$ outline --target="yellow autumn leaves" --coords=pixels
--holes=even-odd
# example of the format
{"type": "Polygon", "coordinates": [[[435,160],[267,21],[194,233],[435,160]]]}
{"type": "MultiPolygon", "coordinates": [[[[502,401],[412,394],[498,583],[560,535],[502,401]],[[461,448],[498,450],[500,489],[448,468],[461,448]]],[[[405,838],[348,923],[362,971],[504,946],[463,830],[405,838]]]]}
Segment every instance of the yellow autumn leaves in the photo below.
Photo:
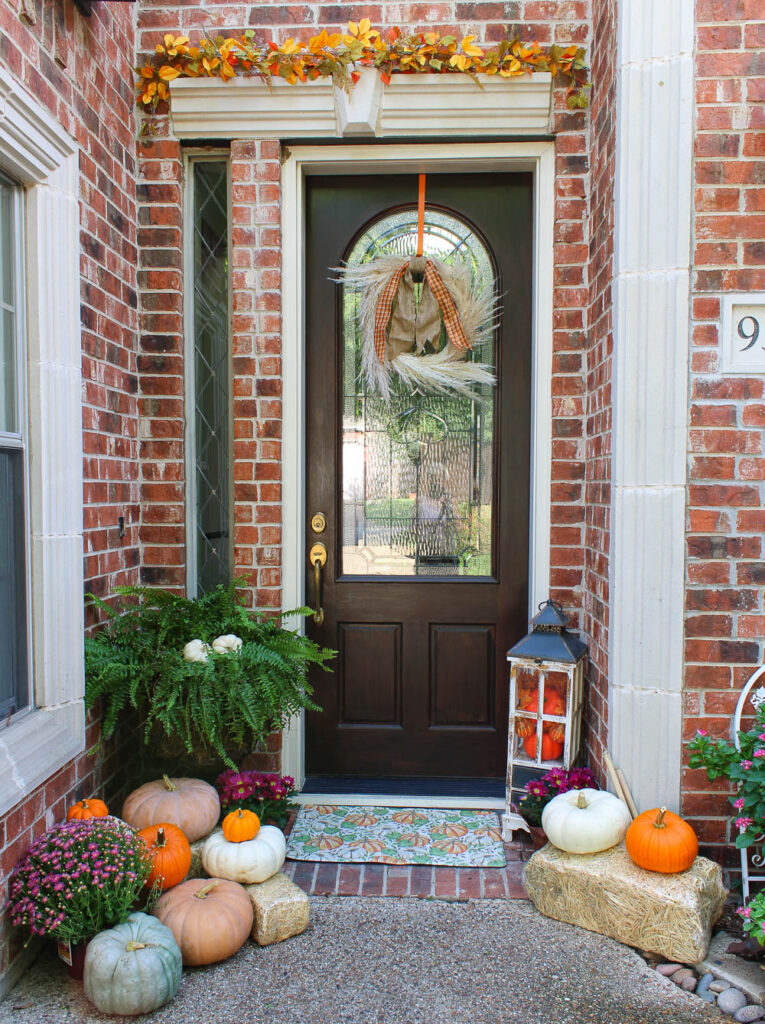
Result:
{"type": "Polygon", "coordinates": [[[179,76],[232,78],[240,74],[254,75],[264,80],[279,77],[292,84],[329,76],[341,87],[349,88],[362,67],[377,67],[386,85],[393,73],[464,73],[474,76],[482,74],[512,77],[537,71],[547,71],[567,77],[569,81],[569,106],[585,106],[589,82],[584,50],[575,46],[542,48],[537,42],[523,44],[518,40],[504,40],[491,50],[483,50],[471,35],[460,38],[435,32],[405,35],[397,28],[388,29],[384,36],[365,18],[357,22],[349,22],[346,33],[330,33],[325,29],[305,42],[291,37],[278,44],[274,41],[256,42],[251,29],[240,37],[203,38],[194,46],[186,36],[168,33],[155,48],[154,62],[138,68],[138,100],[146,108],[154,111],[160,102],[169,98],[168,84],[179,76]]]}

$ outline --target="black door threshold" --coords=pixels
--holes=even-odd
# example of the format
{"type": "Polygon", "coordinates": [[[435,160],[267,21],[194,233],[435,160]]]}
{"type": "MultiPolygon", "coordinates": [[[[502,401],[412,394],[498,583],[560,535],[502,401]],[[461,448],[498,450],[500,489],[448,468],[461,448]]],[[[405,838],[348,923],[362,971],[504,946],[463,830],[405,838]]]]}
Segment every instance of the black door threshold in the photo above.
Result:
{"type": "Polygon", "coordinates": [[[382,795],[386,796],[490,799],[505,799],[505,781],[502,777],[489,779],[408,777],[374,778],[346,776],[307,775],[302,791],[302,795],[325,794],[371,796],[382,795]]]}

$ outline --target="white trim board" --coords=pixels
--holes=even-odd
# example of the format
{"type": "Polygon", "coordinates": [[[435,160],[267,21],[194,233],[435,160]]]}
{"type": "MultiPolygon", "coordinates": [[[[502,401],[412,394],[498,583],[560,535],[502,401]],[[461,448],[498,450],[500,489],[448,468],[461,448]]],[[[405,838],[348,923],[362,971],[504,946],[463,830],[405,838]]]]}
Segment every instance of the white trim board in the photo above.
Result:
{"type": "Polygon", "coordinates": [[[13,719],[0,737],[0,814],[7,812],[85,748],[83,631],[83,471],[81,375],[79,165],[77,144],[15,79],[0,67],[0,167],[25,187],[26,304],[30,472],[30,575],[32,586],[32,654],[33,706],[13,719]]]}
{"type": "Polygon", "coordinates": [[[438,796],[430,797],[419,796],[352,794],[336,794],[329,792],[318,794],[299,794],[293,798],[293,802],[303,805],[326,804],[342,806],[358,806],[432,808],[478,810],[492,810],[500,813],[504,811],[505,803],[504,798],[482,798],[438,796]]]}
{"type": "Polygon", "coordinates": [[[694,0],[621,0],[618,5],[617,54],[614,285],[612,517],[610,564],[609,695],[609,744],[614,759],[630,781],[639,811],[664,804],[677,811],[681,786],[685,519],[690,262],[691,258],[694,0]]]}
{"type": "MultiPolygon", "coordinates": [[[[282,239],[283,243],[282,338],[283,394],[283,607],[297,607],[305,603],[305,495],[304,491],[305,435],[304,384],[304,183],[309,175],[483,171],[487,172],[530,171],[534,174],[534,228],[532,408],[529,598],[530,614],[549,593],[552,391],[553,230],[555,169],[554,142],[523,141],[510,143],[419,144],[303,146],[291,148],[282,166],[282,239]]],[[[283,737],[282,771],[294,777],[299,788],[305,777],[303,718],[293,720],[283,737]]],[[[345,802],[361,803],[363,797],[345,797],[345,802]]],[[[413,805],[411,796],[403,804],[413,805]]],[[[459,806],[471,806],[462,799],[459,806]]]]}
{"type": "Polygon", "coordinates": [[[324,77],[295,86],[275,76],[266,83],[253,76],[224,81],[213,78],[178,78],[171,84],[173,132],[178,139],[254,138],[259,139],[312,139],[345,136],[361,137],[416,138],[444,135],[453,138],[489,135],[495,137],[544,135],[550,130],[552,99],[552,75],[543,71],[508,80],[499,76],[479,75],[479,82],[466,75],[395,74],[387,86],[382,86],[380,72],[372,68],[361,68],[358,81],[348,93],[324,77]]]}

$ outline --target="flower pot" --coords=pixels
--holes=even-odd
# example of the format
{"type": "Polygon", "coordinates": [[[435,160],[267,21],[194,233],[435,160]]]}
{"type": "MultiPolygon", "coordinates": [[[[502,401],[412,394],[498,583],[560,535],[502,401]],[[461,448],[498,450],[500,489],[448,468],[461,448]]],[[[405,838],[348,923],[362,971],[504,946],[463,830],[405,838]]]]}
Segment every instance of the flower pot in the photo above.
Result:
{"type": "Polygon", "coordinates": [[[84,970],[86,951],[90,940],[84,940],[78,943],[62,942],[57,942],[57,949],[59,957],[66,965],[69,974],[74,980],[82,981],[84,970]]]}
{"type": "Polygon", "coordinates": [[[531,840],[532,849],[536,850],[542,848],[548,842],[548,838],[544,830],[541,826],[530,826],[531,840]]]}

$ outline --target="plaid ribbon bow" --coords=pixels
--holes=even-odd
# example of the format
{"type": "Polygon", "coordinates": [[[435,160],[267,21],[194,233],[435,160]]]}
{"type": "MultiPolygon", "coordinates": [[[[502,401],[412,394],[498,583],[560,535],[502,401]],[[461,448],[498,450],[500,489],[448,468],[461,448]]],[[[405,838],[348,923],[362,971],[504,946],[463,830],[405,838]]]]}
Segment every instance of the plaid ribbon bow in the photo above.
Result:
{"type": "MultiPolygon", "coordinates": [[[[425,267],[425,279],[440,308],[448,338],[457,349],[472,349],[461,322],[455,302],[432,261],[427,259],[425,267]]],[[[384,363],[388,328],[392,313],[394,300],[399,286],[404,275],[409,268],[409,264],[405,263],[391,276],[380,297],[375,313],[374,338],[374,347],[380,363],[384,363]]]]}

